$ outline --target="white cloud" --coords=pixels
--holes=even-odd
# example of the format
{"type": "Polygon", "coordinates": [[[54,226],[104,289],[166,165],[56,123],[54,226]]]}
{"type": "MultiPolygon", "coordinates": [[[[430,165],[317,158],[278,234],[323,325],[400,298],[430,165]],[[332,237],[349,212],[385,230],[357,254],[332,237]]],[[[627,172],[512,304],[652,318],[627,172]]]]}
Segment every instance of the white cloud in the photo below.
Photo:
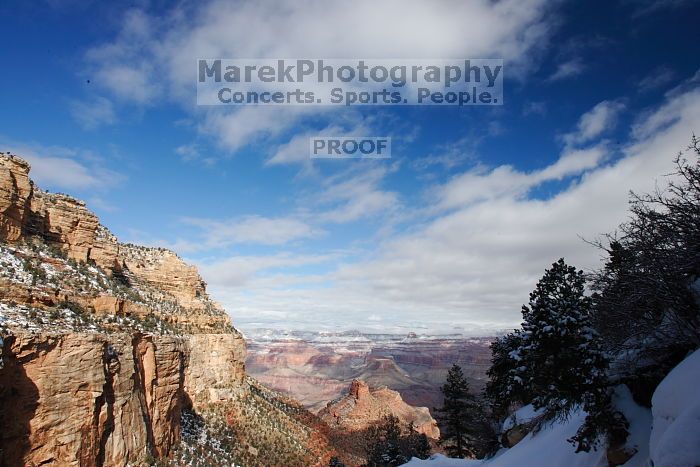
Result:
{"type": "Polygon", "coordinates": [[[516,199],[525,195],[532,189],[545,182],[580,175],[587,170],[597,167],[606,155],[604,146],[597,146],[583,150],[571,150],[566,152],[553,164],[542,169],[527,173],[519,171],[512,166],[504,165],[490,170],[483,167],[479,167],[454,177],[447,183],[434,189],[436,201],[435,206],[444,209],[462,208],[480,201],[502,199],[507,197],[516,199]]]}
{"type": "Polygon", "coordinates": [[[300,164],[306,166],[307,170],[311,170],[312,159],[310,157],[310,138],[317,136],[332,136],[336,137],[351,136],[365,136],[372,132],[367,124],[371,121],[371,118],[364,119],[352,111],[345,111],[341,122],[341,118],[336,118],[334,123],[320,130],[299,131],[286,143],[282,144],[276,148],[274,153],[265,163],[270,166],[275,165],[300,164]]]}
{"type": "Polygon", "coordinates": [[[196,218],[183,218],[184,223],[197,227],[203,231],[204,243],[201,247],[214,248],[223,247],[234,244],[282,245],[295,240],[318,237],[324,233],[321,229],[314,228],[302,221],[291,217],[269,218],[255,215],[226,221],[196,218]]]}
{"type": "Polygon", "coordinates": [[[155,20],[139,9],[131,9],[124,14],[121,31],[112,43],[105,44],[88,50],[86,54],[87,68],[86,73],[93,84],[113,93],[115,97],[131,103],[146,104],[152,101],[161,94],[162,88],[161,80],[157,75],[157,69],[154,57],[155,50],[159,48],[157,41],[158,27],[155,20]]]}
{"type": "Polygon", "coordinates": [[[107,201],[101,197],[97,196],[94,196],[89,199],[87,203],[89,209],[97,209],[104,212],[115,212],[119,210],[119,208],[107,201]]]}
{"type": "MultiPolygon", "coordinates": [[[[144,105],[164,96],[174,100],[191,112],[194,101],[194,67],[197,59],[204,57],[243,58],[287,57],[350,58],[414,58],[497,57],[506,59],[511,77],[521,76],[534,65],[550,34],[549,15],[551,8],[546,0],[477,0],[469,2],[414,0],[392,0],[380,2],[361,0],[353,2],[318,0],[251,2],[211,0],[195,8],[182,5],[157,18],[135,9],[125,14],[121,31],[113,41],[93,49],[87,55],[89,71],[96,84],[122,100],[144,105]],[[403,20],[391,21],[399,12],[403,20]]],[[[213,137],[227,149],[234,151],[263,137],[276,136],[307,115],[323,113],[320,108],[291,107],[273,108],[246,107],[242,109],[200,109],[195,113],[201,120],[200,131],[213,137]]]]}
{"type": "Polygon", "coordinates": [[[532,101],[534,102],[529,102],[524,105],[522,110],[523,116],[537,115],[542,116],[547,115],[547,106],[545,102],[541,101],[532,101]]]}
{"type": "Polygon", "coordinates": [[[181,156],[182,160],[187,161],[195,160],[201,157],[200,151],[198,145],[194,144],[188,144],[179,146],[175,149],[175,153],[180,156],[181,156]]]}
{"type": "Polygon", "coordinates": [[[674,9],[681,8],[685,6],[693,4],[693,0],[638,0],[635,2],[629,2],[635,7],[634,16],[641,16],[658,13],[660,10],[667,9],[674,9]]]}
{"type": "Polygon", "coordinates": [[[117,119],[112,103],[109,99],[99,96],[90,100],[82,101],[72,101],[70,105],[70,112],[74,119],[85,129],[89,130],[94,129],[102,125],[115,123],[117,119]]]}
{"type": "Polygon", "coordinates": [[[358,160],[355,166],[334,176],[324,179],[322,191],[315,195],[318,211],[314,216],[319,222],[334,223],[347,223],[379,215],[387,217],[399,208],[400,204],[399,195],[395,192],[382,189],[380,185],[392,168],[386,165],[386,161],[368,160],[358,160]]]}
{"type": "Polygon", "coordinates": [[[576,131],[566,134],[563,138],[567,145],[579,145],[587,143],[602,135],[604,133],[613,129],[617,124],[618,117],[625,107],[623,103],[619,101],[602,101],[595,106],[589,111],[582,115],[577,124],[576,131]]]}
{"type": "MultiPolygon", "coordinates": [[[[244,327],[279,323],[279,313],[284,314],[284,325],[313,327],[334,326],[367,328],[372,326],[372,316],[383,316],[382,328],[394,326],[398,329],[427,328],[434,330],[462,329],[482,333],[517,325],[520,320],[520,307],[547,266],[560,257],[581,268],[593,268],[600,265],[600,254],[580,238],[593,239],[628,219],[628,191],[647,192],[664,183],[662,175],[672,172],[672,157],[687,144],[692,133],[700,127],[700,87],[671,96],[667,102],[637,122],[630,141],[622,149],[622,158],[606,162],[606,152],[603,146],[565,153],[555,162],[534,172],[523,172],[508,166],[467,172],[434,189],[432,202],[451,208],[447,211],[438,211],[432,219],[410,232],[387,238],[368,256],[371,260],[339,261],[337,270],[323,275],[311,274],[306,284],[303,272],[279,270],[282,287],[275,287],[271,277],[246,282],[243,289],[224,279],[217,281],[211,292],[233,312],[234,320],[244,327]],[[576,181],[554,196],[541,198],[527,197],[526,192],[539,182],[575,175],[576,181]]],[[[214,271],[205,269],[207,280],[216,280],[214,271]]]]}
{"type": "Polygon", "coordinates": [[[306,282],[314,282],[317,278],[307,275],[294,277],[290,275],[286,276],[289,280],[283,281],[279,276],[265,277],[261,274],[268,274],[282,268],[287,269],[322,264],[337,258],[336,254],[312,255],[296,255],[284,253],[259,256],[241,256],[229,257],[201,263],[200,271],[209,283],[215,286],[223,285],[227,288],[242,289],[245,294],[255,290],[263,290],[287,286],[293,283],[306,282]]]}
{"type": "Polygon", "coordinates": [[[312,108],[296,106],[275,107],[255,106],[247,106],[239,110],[232,110],[224,108],[220,108],[208,111],[199,125],[200,132],[213,137],[223,148],[233,152],[247,145],[253,145],[264,139],[276,137],[293,126],[300,118],[311,113],[312,108]]]}
{"type": "Polygon", "coordinates": [[[549,81],[558,81],[580,75],[585,70],[585,66],[580,58],[574,58],[558,64],[556,70],[546,79],[549,81]]]}
{"type": "MultiPolygon", "coordinates": [[[[561,256],[579,267],[597,267],[599,254],[579,238],[591,238],[612,230],[627,217],[629,189],[641,192],[653,190],[660,176],[671,171],[673,154],[686,146],[692,132],[700,126],[700,89],[673,99],[650,116],[646,121],[673,121],[672,125],[654,126],[657,131],[646,131],[624,148],[624,157],[614,164],[598,166],[599,155],[594,152],[562,157],[558,162],[535,173],[544,175],[525,174],[510,168],[502,168],[450,181],[447,185],[471,192],[475,183],[493,195],[479,199],[472,197],[472,203],[437,218],[420,232],[399,238],[384,245],[374,261],[342,267],[338,274],[343,281],[361,284],[368,288],[365,294],[387,302],[396,301],[398,306],[416,310],[437,308],[454,312],[466,321],[488,320],[518,322],[519,304],[526,301],[528,293],[546,266],[561,256]],[[583,168],[592,168],[581,180],[550,199],[534,199],[522,197],[520,191],[506,189],[504,183],[527,186],[529,180],[574,173],[583,168]]],[[[442,190],[443,196],[450,196],[451,190],[442,190]]]]}
{"type": "Polygon", "coordinates": [[[412,164],[413,168],[419,171],[424,171],[433,167],[441,167],[445,169],[453,169],[462,165],[470,160],[474,160],[475,156],[475,149],[480,139],[481,138],[469,136],[461,139],[455,142],[439,145],[434,152],[426,156],[415,159],[412,164]]]}
{"type": "Polygon", "coordinates": [[[676,77],[676,73],[668,67],[663,66],[655,69],[648,75],[639,81],[638,86],[639,92],[648,92],[666,85],[673,81],[676,77]]]}
{"type": "Polygon", "coordinates": [[[66,190],[103,190],[119,184],[124,180],[124,176],[103,166],[101,159],[85,151],[57,146],[44,146],[32,143],[23,143],[0,139],[0,143],[11,152],[18,155],[28,161],[31,166],[30,176],[37,184],[43,188],[66,190]]]}

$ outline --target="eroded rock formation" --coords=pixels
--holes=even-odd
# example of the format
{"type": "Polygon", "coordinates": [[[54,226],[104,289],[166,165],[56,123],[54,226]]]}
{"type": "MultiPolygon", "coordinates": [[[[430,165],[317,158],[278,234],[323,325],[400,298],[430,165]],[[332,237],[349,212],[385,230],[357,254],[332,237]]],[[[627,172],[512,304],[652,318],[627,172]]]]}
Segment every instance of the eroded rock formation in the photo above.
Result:
{"type": "Polygon", "coordinates": [[[245,344],[222,308],[208,298],[205,284],[195,269],[168,250],[121,244],[81,202],[65,195],[42,192],[29,180],[29,164],[17,157],[0,154],[0,357],[0,465],[60,465],[77,466],[138,464],[150,457],[167,457],[180,437],[180,417],[183,409],[197,408],[232,399],[245,385],[245,344]]]}
{"type": "MultiPolygon", "coordinates": [[[[172,251],[161,248],[151,248],[121,243],[100,223],[98,218],[86,208],[85,203],[63,194],[47,193],[37,188],[29,178],[30,165],[19,157],[0,154],[0,240],[11,244],[32,238],[39,238],[48,245],[57,249],[70,260],[95,266],[112,278],[118,279],[134,292],[130,298],[111,293],[78,294],[69,292],[78,302],[98,313],[110,313],[114,310],[127,314],[140,314],[153,313],[168,321],[181,325],[191,325],[193,332],[208,331],[227,327],[230,323],[222,308],[210,300],[206,293],[206,285],[194,267],[185,263],[172,251]],[[139,307],[150,299],[151,305],[157,300],[167,303],[168,309],[164,312],[158,307],[139,307]],[[155,294],[159,297],[143,297],[144,294],[155,294]]],[[[23,291],[15,283],[17,299],[21,301],[45,301],[50,307],[66,297],[48,295],[42,296],[33,283],[23,291]]],[[[9,286],[0,282],[0,287],[9,286]]]]}
{"type": "Polygon", "coordinates": [[[398,392],[385,387],[371,388],[364,382],[359,380],[353,380],[351,384],[347,395],[330,403],[318,413],[319,417],[331,426],[354,432],[361,431],[366,429],[386,416],[393,415],[399,419],[404,425],[412,424],[416,431],[434,439],[439,438],[439,430],[428,409],[424,407],[414,407],[405,403],[398,392]]]}

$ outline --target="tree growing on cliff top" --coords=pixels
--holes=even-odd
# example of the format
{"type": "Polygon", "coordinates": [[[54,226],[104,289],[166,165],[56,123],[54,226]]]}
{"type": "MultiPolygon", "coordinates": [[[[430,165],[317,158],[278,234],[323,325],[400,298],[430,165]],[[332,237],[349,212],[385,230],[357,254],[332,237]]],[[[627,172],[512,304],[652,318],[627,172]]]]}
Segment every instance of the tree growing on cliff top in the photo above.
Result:
{"type": "Polygon", "coordinates": [[[414,431],[411,434],[408,439],[409,446],[411,453],[411,457],[416,457],[420,459],[429,459],[432,449],[426,435],[422,433],[418,433],[414,431]]]}

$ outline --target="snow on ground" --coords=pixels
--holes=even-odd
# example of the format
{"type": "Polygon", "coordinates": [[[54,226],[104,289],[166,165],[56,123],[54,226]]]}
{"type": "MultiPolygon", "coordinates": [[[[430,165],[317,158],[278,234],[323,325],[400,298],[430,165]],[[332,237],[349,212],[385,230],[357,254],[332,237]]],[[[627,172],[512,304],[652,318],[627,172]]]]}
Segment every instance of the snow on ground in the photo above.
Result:
{"type": "Polygon", "coordinates": [[[626,446],[634,449],[637,453],[624,465],[628,467],[636,466],[643,467],[648,466],[649,450],[649,438],[651,429],[652,417],[651,412],[648,408],[640,406],[633,400],[633,396],[626,385],[620,385],[615,390],[613,398],[613,402],[618,409],[624,414],[629,423],[628,429],[629,435],[626,442],[626,446]]]}
{"type": "Polygon", "coordinates": [[[524,424],[529,422],[541,414],[544,410],[535,410],[533,406],[529,404],[516,411],[507,418],[504,422],[502,428],[503,433],[508,430],[514,426],[524,424]]]}
{"type": "Polygon", "coordinates": [[[568,421],[554,424],[544,428],[536,434],[530,433],[519,443],[510,449],[503,449],[492,459],[485,461],[483,465],[490,467],[543,467],[548,466],[557,467],[561,466],[572,467],[608,467],[604,452],[598,451],[575,453],[575,447],[566,440],[575,435],[585,418],[585,413],[577,411],[572,414],[568,421]]]}
{"type": "Polygon", "coordinates": [[[414,458],[403,466],[422,467],[449,467],[453,466],[458,467],[475,467],[484,465],[482,460],[469,460],[448,458],[439,454],[435,454],[427,460],[422,460],[414,458]]]}
{"type": "MultiPolygon", "coordinates": [[[[485,461],[450,459],[437,455],[428,460],[422,461],[414,459],[406,465],[416,467],[439,467],[448,466],[471,467],[481,466],[488,467],[608,467],[604,452],[575,453],[575,447],[566,440],[575,435],[585,417],[584,413],[576,411],[567,422],[554,424],[543,429],[535,435],[529,433],[520,443],[509,449],[502,449],[492,458],[485,461]]],[[[516,419],[521,420],[528,420],[535,414],[531,406],[525,406],[516,413],[516,419]]]]}
{"type": "Polygon", "coordinates": [[[657,388],[652,399],[653,426],[650,439],[650,453],[655,467],[677,467],[696,466],[700,465],[700,391],[698,387],[700,383],[700,350],[696,350],[670,372],[657,388]]]}
{"type": "MultiPolygon", "coordinates": [[[[623,412],[630,424],[627,446],[637,449],[636,454],[626,463],[624,467],[689,467],[700,466],[700,360],[700,350],[696,350],[668,374],[656,390],[653,397],[651,411],[636,404],[628,388],[623,385],[616,387],[614,401],[617,408],[623,412]]],[[[477,467],[607,467],[605,452],[601,450],[587,453],[575,453],[574,446],[567,441],[584,421],[585,413],[577,410],[566,422],[556,423],[535,434],[528,434],[520,443],[509,449],[501,449],[491,460],[468,460],[450,459],[437,454],[426,460],[413,459],[406,465],[414,467],[477,467]]],[[[525,406],[514,414],[514,419],[521,423],[531,419],[535,414],[531,406],[525,406]]],[[[507,419],[503,426],[509,427],[513,425],[513,421],[507,419]]]]}
{"type": "MultiPolygon", "coordinates": [[[[576,453],[573,445],[566,440],[575,435],[585,418],[585,412],[575,411],[567,422],[560,422],[544,428],[536,434],[528,434],[520,443],[509,449],[502,449],[492,458],[485,461],[450,459],[437,455],[426,461],[414,459],[406,465],[410,466],[439,467],[448,466],[473,467],[477,466],[492,467],[607,467],[608,463],[603,450],[576,453]]],[[[619,386],[616,390],[614,398],[616,406],[624,413],[630,423],[630,435],[628,445],[636,448],[638,453],[624,465],[628,467],[642,467],[647,466],[649,429],[651,422],[651,415],[648,409],[638,406],[633,400],[630,392],[626,386],[619,386]]],[[[507,429],[513,426],[515,420],[519,424],[529,421],[538,414],[529,404],[515,412],[503,425],[507,429]]]]}

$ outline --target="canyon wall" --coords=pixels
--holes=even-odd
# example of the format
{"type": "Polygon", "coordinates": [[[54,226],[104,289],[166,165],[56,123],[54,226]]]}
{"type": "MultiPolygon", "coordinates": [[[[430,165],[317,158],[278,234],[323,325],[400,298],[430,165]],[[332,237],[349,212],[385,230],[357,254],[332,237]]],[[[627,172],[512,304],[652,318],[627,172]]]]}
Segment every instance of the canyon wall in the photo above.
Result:
{"type": "Polygon", "coordinates": [[[245,343],[222,308],[207,297],[205,284],[194,267],[186,264],[171,251],[119,243],[80,200],[39,190],[29,178],[29,164],[15,156],[0,154],[0,345],[2,359],[0,369],[0,464],[5,465],[126,465],[168,455],[180,437],[180,412],[185,408],[198,408],[233,398],[245,385],[245,343]]]}
{"type": "Polygon", "coordinates": [[[492,337],[469,337],[458,335],[421,335],[364,334],[359,332],[320,333],[309,331],[277,331],[261,329],[248,329],[246,335],[247,355],[246,368],[248,373],[259,381],[302,402],[310,411],[317,412],[324,408],[327,402],[342,396],[353,379],[361,380],[373,387],[385,386],[400,393],[403,400],[411,406],[440,407],[443,402],[441,387],[451,366],[456,363],[461,366],[470,385],[476,391],[483,389],[491,356],[490,345],[492,337]]]}

